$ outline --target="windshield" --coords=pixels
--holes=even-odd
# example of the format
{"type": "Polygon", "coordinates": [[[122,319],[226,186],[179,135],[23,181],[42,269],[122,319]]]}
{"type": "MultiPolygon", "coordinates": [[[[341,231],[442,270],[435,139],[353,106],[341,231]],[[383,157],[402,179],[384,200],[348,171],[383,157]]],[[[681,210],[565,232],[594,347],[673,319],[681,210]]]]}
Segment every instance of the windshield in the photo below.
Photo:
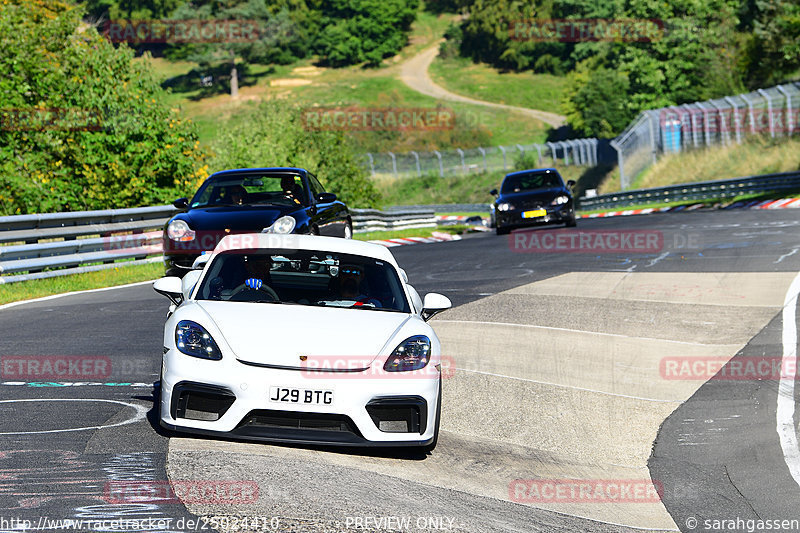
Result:
{"type": "Polygon", "coordinates": [[[334,307],[400,312],[409,313],[409,306],[395,267],[383,261],[368,257],[324,251],[298,250],[238,250],[220,254],[214,259],[197,293],[198,300],[274,303],[334,307]]]}
{"type": "Polygon", "coordinates": [[[513,193],[541,189],[546,189],[563,186],[563,182],[559,176],[552,172],[541,172],[539,173],[531,173],[515,175],[506,177],[502,186],[502,193],[513,193]]]}
{"type": "Polygon", "coordinates": [[[280,174],[258,175],[249,174],[243,175],[227,175],[205,182],[197,192],[190,203],[190,208],[240,205],[249,205],[266,204],[292,206],[306,205],[306,197],[301,176],[295,174],[281,173],[280,174]]]}

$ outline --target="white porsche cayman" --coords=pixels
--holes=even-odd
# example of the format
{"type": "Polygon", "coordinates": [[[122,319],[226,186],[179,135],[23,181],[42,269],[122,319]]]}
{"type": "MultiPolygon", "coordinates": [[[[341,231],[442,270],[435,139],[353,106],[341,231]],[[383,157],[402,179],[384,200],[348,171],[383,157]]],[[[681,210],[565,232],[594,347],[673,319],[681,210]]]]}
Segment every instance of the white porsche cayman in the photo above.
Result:
{"type": "Polygon", "coordinates": [[[415,446],[430,451],[437,443],[441,404],[441,354],[439,341],[426,319],[452,306],[448,298],[431,292],[422,300],[385,246],[355,241],[303,235],[246,234],[226,236],[210,255],[201,256],[184,279],[169,277],[156,280],[154,289],[174,301],[165,326],[160,405],[160,425],[172,430],[271,441],[360,446],[415,446]]]}

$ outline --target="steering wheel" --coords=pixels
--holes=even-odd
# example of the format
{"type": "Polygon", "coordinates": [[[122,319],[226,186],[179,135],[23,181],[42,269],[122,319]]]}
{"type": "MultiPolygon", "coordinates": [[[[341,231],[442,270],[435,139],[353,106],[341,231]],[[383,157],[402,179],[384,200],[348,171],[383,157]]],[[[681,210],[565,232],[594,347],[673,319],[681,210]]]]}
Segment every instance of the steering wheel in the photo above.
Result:
{"type": "Polygon", "coordinates": [[[254,289],[243,283],[234,289],[229,296],[229,300],[232,299],[237,295],[245,290],[252,291],[255,293],[262,293],[270,297],[272,301],[280,301],[280,298],[274,290],[266,284],[262,284],[258,289],[254,289]]]}

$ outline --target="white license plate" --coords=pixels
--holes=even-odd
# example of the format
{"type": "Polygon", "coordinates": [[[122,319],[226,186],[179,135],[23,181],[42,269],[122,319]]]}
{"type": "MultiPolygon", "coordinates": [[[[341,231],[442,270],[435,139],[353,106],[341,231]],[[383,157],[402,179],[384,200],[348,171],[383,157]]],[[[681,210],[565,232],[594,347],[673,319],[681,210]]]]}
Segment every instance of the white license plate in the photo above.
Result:
{"type": "Polygon", "coordinates": [[[333,401],[333,392],[329,390],[307,389],[273,386],[269,390],[269,399],[271,402],[313,405],[330,405],[333,401]]]}

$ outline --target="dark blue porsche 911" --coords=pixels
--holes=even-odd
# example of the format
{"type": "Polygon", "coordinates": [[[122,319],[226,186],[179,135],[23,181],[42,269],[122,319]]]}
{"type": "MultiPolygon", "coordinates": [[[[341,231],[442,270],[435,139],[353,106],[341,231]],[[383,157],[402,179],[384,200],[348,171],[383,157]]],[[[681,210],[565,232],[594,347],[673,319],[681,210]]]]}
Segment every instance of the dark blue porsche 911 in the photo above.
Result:
{"type": "Polygon", "coordinates": [[[519,227],[562,223],[569,227],[576,226],[576,218],[571,187],[576,183],[570,179],[566,184],[555,168],[544,168],[519,171],[506,175],[499,191],[495,188],[489,193],[497,197],[491,208],[491,218],[497,234],[501,235],[519,227]]]}
{"type": "Polygon", "coordinates": [[[204,252],[212,250],[225,235],[262,232],[283,234],[294,233],[352,238],[352,221],[347,206],[332,193],[326,192],[316,177],[305,169],[280,167],[227,170],[215,173],[208,177],[191,199],[181,198],[172,203],[177,207],[185,210],[172,218],[164,227],[164,247],[167,276],[181,276],[190,270],[195,259],[204,252]]]}

